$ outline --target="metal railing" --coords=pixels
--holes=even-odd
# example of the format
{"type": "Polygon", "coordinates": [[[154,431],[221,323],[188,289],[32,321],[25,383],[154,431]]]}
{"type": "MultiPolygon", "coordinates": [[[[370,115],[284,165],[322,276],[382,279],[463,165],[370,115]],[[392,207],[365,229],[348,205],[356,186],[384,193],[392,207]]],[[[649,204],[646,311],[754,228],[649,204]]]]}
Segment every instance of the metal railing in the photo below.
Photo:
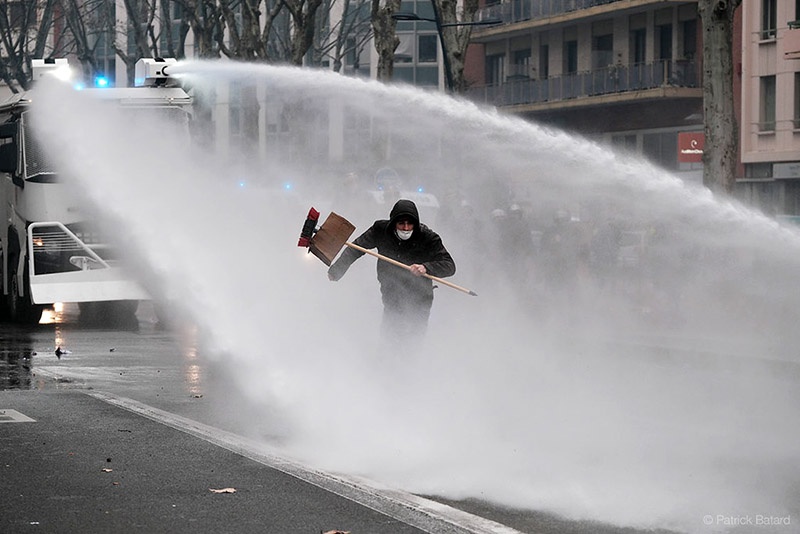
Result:
{"type": "Polygon", "coordinates": [[[60,222],[39,222],[28,225],[28,278],[31,301],[36,304],[49,304],[57,302],[90,302],[151,299],[150,295],[124,267],[121,263],[108,257],[112,249],[100,243],[90,244],[83,241],[79,235],[60,222]]]}
{"type": "Polygon", "coordinates": [[[95,248],[103,248],[101,244],[91,248],[74,233],[60,222],[38,222],[29,224],[28,233],[28,245],[31,276],[76,270],[87,270],[111,267],[96,251],[95,248]]]}
{"type": "Polygon", "coordinates": [[[545,79],[509,80],[503,83],[470,88],[465,95],[474,101],[496,106],[505,106],[542,103],[560,101],[577,98],[631,92],[664,87],[699,87],[699,75],[695,61],[679,60],[680,61],[662,60],[651,63],[640,63],[627,66],[621,65],[613,65],[605,68],[551,77],[545,79]]]}
{"type": "Polygon", "coordinates": [[[621,0],[510,0],[483,7],[476,13],[476,20],[492,19],[497,18],[508,24],[534,19],[545,18],[616,2],[621,0]]]}

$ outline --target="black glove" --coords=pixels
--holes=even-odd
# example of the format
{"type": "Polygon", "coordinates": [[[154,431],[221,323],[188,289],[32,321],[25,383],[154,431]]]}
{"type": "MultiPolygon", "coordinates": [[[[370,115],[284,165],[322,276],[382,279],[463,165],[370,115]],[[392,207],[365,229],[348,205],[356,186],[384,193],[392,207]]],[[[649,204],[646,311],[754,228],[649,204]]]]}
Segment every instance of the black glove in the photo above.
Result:
{"type": "Polygon", "coordinates": [[[328,276],[329,280],[333,281],[337,281],[342,278],[348,268],[344,267],[343,269],[342,265],[335,261],[328,269],[328,276]]]}

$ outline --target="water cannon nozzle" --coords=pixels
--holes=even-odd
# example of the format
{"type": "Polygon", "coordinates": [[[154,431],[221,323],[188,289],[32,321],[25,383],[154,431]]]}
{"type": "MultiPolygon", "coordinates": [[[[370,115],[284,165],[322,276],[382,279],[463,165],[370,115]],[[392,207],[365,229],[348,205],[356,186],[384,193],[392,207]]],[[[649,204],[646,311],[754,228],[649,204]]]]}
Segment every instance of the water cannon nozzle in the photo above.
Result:
{"type": "Polygon", "coordinates": [[[173,79],[167,72],[169,67],[177,63],[176,58],[143,58],[138,60],[135,66],[135,86],[159,86],[168,85],[168,82],[173,79]]]}
{"type": "Polygon", "coordinates": [[[31,81],[35,82],[47,75],[52,75],[62,79],[68,79],[72,76],[67,58],[47,58],[45,59],[32,59],[31,67],[32,73],[31,81]]]}

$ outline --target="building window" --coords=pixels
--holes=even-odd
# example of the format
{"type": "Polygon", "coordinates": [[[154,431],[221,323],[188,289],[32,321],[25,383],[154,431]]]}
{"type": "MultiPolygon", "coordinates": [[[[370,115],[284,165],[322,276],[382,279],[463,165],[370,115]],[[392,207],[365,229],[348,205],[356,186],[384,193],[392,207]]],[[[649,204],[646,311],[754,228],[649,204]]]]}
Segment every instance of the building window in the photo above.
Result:
{"type": "Polygon", "coordinates": [[[563,69],[565,74],[572,74],[577,73],[578,67],[578,44],[577,40],[564,41],[564,62],[563,69]]]}
{"type": "Polygon", "coordinates": [[[606,68],[614,63],[613,50],[613,37],[612,33],[607,35],[600,35],[592,37],[592,65],[593,69],[601,69],[606,68]]]}
{"type": "Polygon", "coordinates": [[[512,55],[513,59],[513,63],[511,67],[511,72],[509,72],[509,78],[520,79],[526,79],[530,77],[530,68],[531,52],[529,48],[524,50],[520,50],[514,51],[512,55]]]}
{"type": "Polygon", "coordinates": [[[504,69],[505,58],[505,54],[497,54],[493,55],[486,56],[486,80],[488,85],[498,85],[503,82],[505,75],[505,67],[504,69]]]}
{"type": "Polygon", "coordinates": [[[27,16],[26,11],[26,5],[22,2],[8,2],[6,6],[6,15],[7,15],[10,28],[19,30],[24,28],[27,24],[26,23],[27,16]]]}
{"type": "Polygon", "coordinates": [[[406,33],[404,34],[398,34],[399,43],[394,52],[394,64],[403,63],[412,63],[414,55],[414,43],[413,34],[406,33]]]}
{"type": "Polygon", "coordinates": [[[673,41],[672,36],[672,24],[667,24],[665,25],[660,25],[656,27],[658,40],[657,42],[658,46],[657,54],[657,58],[661,60],[672,60],[672,54],[673,41]]]}
{"type": "Polygon", "coordinates": [[[683,58],[691,60],[695,58],[697,51],[697,21],[693,19],[682,22],[683,34],[683,58]]]}
{"type": "Polygon", "coordinates": [[[345,41],[345,52],[344,50],[345,63],[348,65],[355,66],[357,63],[357,44],[355,38],[349,36],[345,41]]]}
{"type": "Polygon", "coordinates": [[[745,165],[745,178],[756,179],[761,179],[772,178],[772,163],[752,163],[745,165]]]}
{"type": "Polygon", "coordinates": [[[633,64],[643,64],[646,60],[646,30],[642,28],[643,29],[637,29],[631,32],[631,43],[632,55],[631,59],[633,64]]]}
{"type": "Polygon", "coordinates": [[[612,146],[618,151],[622,152],[633,153],[637,153],[637,136],[634,134],[621,134],[617,135],[613,135],[611,139],[612,146]]]}
{"type": "Polygon", "coordinates": [[[761,35],[761,39],[774,39],[776,36],[777,18],[776,7],[777,0],[762,0],[762,12],[761,35]]]}
{"type": "Polygon", "coordinates": [[[677,155],[678,151],[677,136],[674,132],[666,132],[662,133],[642,134],[642,153],[650,160],[654,163],[668,170],[674,170],[678,168],[677,155]]]}
{"type": "Polygon", "coordinates": [[[800,129],[800,72],[795,72],[794,77],[794,117],[793,128],[796,130],[800,129]]]}
{"type": "Polygon", "coordinates": [[[759,125],[759,131],[763,132],[775,130],[776,96],[776,77],[773,75],[760,77],[760,89],[761,97],[759,125]]]}
{"type": "Polygon", "coordinates": [[[438,66],[431,66],[429,67],[419,67],[415,69],[415,75],[416,77],[415,84],[420,87],[429,87],[434,88],[439,86],[439,70],[438,66]]]}
{"type": "Polygon", "coordinates": [[[437,62],[438,56],[437,35],[418,35],[418,62],[425,63],[437,62]]]}
{"type": "MultiPolygon", "coordinates": [[[[395,67],[392,79],[423,87],[439,87],[439,81],[438,52],[439,48],[438,35],[435,22],[427,21],[398,21],[396,28],[400,42],[395,51],[394,57],[395,67]]],[[[401,11],[414,13],[425,19],[434,19],[433,7],[430,0],[404,0],[401,4],[401,11]]]]}
{"type": "Polygon", "coordinates": [[[545,79],[549,77],[549,45],[540,45],[539,52],[539,79],[545,79]]]}

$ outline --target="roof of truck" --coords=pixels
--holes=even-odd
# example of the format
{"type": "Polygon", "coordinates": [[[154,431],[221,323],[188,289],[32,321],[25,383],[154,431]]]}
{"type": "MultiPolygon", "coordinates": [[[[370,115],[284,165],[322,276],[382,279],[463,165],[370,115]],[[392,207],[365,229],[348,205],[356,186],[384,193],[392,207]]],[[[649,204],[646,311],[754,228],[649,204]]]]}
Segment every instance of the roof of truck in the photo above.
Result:
{"type": "MultiPolygon", "coordinates": [[[[105,88],[101,89],[90,88],[80,90],[102,100],[115,101],[119,104],[124,106],[128,105],[133,106],[145,105],[150,106],[171,106],[188,104],[192,103],[192,98],[181,87],[157,87],[148,86],[142,87],[105,88]]],[[[0,112],[29,106],[35,95],[35,89],[11,95],[8,99],[0,104],[0,112]]]]}

